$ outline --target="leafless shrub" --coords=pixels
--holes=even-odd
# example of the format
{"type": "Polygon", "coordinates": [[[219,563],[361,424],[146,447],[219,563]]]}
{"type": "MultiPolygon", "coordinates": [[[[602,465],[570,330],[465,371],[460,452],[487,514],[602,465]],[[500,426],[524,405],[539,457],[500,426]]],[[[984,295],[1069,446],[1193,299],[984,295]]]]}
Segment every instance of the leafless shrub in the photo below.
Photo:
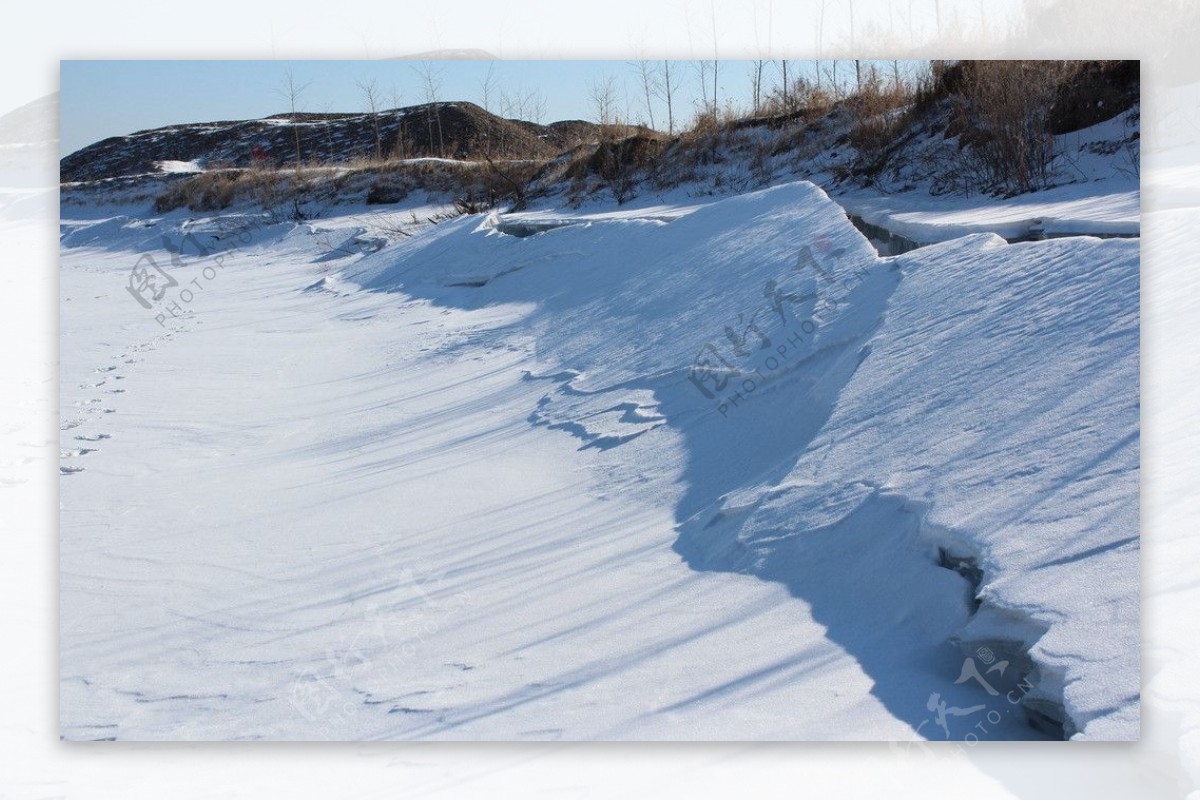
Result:
{"type": "Polygon", "coordinates": [[[154,206],[157,213],[163,213],[183,207],[195,212],[223,210],[232,204],[236,194],[236,178],[229,172],[211,172],[201,174],[175,183],[156,198],[154,206]]]}
{"type": "Polygon", "coordinates": [[[828,113],[837,100],[818,83],[802,77],[793,80],[786,88],[782,85],[778,86],[761,101],[759,116],[776,118],[782,121],[789,118],[799,120],[810,121],[828,113]]]}
{"type": "Polygon", "coordinates": [[[884,159],[896,144],[909,122],[901,112],[910,103],[910,93],[905,85],[897,81],[884,81],[871,65],[857,92],[844,101],[850,122],[849,143],[858,153],[858,168],[867,175],[875,174],[883,165],[884,159]]]}
{"type": "MultiPolygon", "coordinates": [[[[619,205],[633,198],[638,183],[653,174],[667,142],[660,136],[639,133],[618,139],[605,139],[593,145],[576,148],[562,163],[556,172],[558,180],[570,180],[570,195],[579,198],[598,188],[608,187],[619,205]],[[597,178],[597,184],[588,190],[588,178],[597,178]]],[[[552,177],[543,175],[541,180],[552,177]]]]}
{"type": "Polygon", "coordinates": [[[278,171],[266,169],[252,169],[241,173],[238,180],[235,184],[235,189],[241,187],[263,210],[272,211],[280,205],[283,186],[285,182],[278,171]]]}
{"type": "Polygon", "coordinates": [[[962,147],[964,172],[983,185],[1011,194],[1030,191],[1047,185],[1054,156],[1054,139],[1048,123],[1059,85],[1070,77],[1078,61],[974,61],[962,63],[961,87],[952,97],[954,115],[952,124],[962,147]]]}

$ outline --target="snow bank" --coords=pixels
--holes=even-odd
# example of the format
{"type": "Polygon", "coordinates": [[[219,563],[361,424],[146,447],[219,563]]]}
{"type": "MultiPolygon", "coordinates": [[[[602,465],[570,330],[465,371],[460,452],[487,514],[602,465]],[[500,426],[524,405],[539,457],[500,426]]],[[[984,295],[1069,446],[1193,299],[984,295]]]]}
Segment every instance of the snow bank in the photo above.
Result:
{"type": "Polygon", "coordinates": [[[681,478],[677,549],[696,569],[746,572],[784,583],[874,678],[876,696],[920,731],[933,693],[945,700],[957,689],[962,657],[948,660],[938,645],[952,638],[974,662],[992,656],[1011,699],[980,714],[1019,714],[1073,737],[1132,740],[1138,733],[1138,243],[1075,238],[1008,246],[996,235],[975,235],[892,259],[880,259],[820,189],[800,182],[721,201],[670,222],[640,218],[557,219],[536,235],[507,236],[490,223],[464,218],[366,259],[345,278],[371,289],[403,290],[462,307],[519,302],[538,304],[525,321],[537,335],[540,372],[555,384],[531,413],[530,422],[566,431],[587,448],[628,450],[626,460],[681,478]],[[687,458],[664,463],[646,437],[664,425],[684,433],[687,458]]]}
{"type": "Polygon", "coordinates": [[[820,739],[1035,739],[1058,733],[1099,740],[1137,737],[1138,243],[1080,238],[1016,245],[982,234],[882,260],[819,188],[797,182],[711,203],[603,213],[465,217],[400,233],[367,214],[279,224],[259,215],[108,217],[81,210],[63,226],[62,471],[62,731],[65,738],[820,739]],[[144,252],[177,281],[182,314],[159,322],[124,290],[144,252]]]}
{"type": "Polygon", "coordinates": [[[1140,232],[1140,189],[1123,184],[1104,192],[1086,184],[1070,185],[1002,200],[986,197],[963,197],[933,196],[915,192],[896,195],[886,195],[867,190],[856,190],[837,194],[837,199],[847,210],[869,223],[921,244],[946,241],[973,233],[995,233],[1007,239],[1019,239],[1039,234],[1050,236],[1083,235],[1116,236],[1137,236],[1140,232]]]}
{"type": "Polygon", "coordinates": [[[155,163],[159,172],[170,174],[187,174],[205,172],[204,168],[195,160],[188,161],[174,160],[163,160],[155,163]]]}
{"type": "MultiPolygon", "coordinates": [[[[860,514],[862,505],[814,524],[807,518],[850,487],[868,486],[915,517],[916,536],[925,546],[972,558],[983,571],[978,593],[984,607],[955,636],[968,650],[1008,648],[1010,661],[1028,648],[1036,668],[1023,703],[1063,723],[1067,734],[1100,739],[1138,738],[1138,243],[1079,239],[1008,246],[987,235],[958,240],[893,262],[902,277],[860,368],[841,390],[829,420],[783,481],[751,499],[762,506],[729,533],[745,551],[734,563],[767,570],[809,547],[805,541],[860,514]]],[[[795,562],[797,573],[787,576],[802,594],[808,578],[804,562],[795,562]]],[[[726,504],[743,509],[752,501],[739,496],[726,504]]]]}

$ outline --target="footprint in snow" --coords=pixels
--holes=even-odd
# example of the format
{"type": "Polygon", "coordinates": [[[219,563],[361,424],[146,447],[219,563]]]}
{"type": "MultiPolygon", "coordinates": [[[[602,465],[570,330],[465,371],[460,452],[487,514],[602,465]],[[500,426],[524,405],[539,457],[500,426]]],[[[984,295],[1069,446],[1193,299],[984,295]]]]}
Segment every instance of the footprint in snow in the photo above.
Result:
{"type": "Polygon", "coordinates": [[[112,435],[105,433],[98,433],[96,434],[87,435],[81,434],[74,437],[75,440],[92,442],[110,439],[112,435]]]}
{"type": "Polygon", "coordinates": [[[83,467],[71,466],[60,466],[60,475],[65,475],[77,473],[81,472],[85,469],[83,467]]]}

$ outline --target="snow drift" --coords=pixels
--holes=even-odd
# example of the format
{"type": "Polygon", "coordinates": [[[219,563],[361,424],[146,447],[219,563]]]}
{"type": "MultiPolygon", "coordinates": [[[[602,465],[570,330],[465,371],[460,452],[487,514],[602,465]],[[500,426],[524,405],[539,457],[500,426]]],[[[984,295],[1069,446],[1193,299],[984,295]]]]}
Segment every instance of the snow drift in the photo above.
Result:
{"type": "MultiPolygon", "coordinates": [[[[189,326],[173,377],[203,395],[245,378],[252,389],[214,420],[195,404],[171,409],[183,436],[203,444],[206,491],[159,493],[207,547],[155,555],[192,565],[166,622],[155,618],[152,587],[124,599],[77,580],[64,582],[64,734],[82,737],[109,723],[130,737],[179,737],[180,707],[220,711],[195,736],[690,738],[1003,738],[1053,736],[1112,740],[1138,737],[1138,243],[1075,237],[1013,246],[984,233],[882,259],[818,187],[796,182],[666,214],[461,216],[390,244],[330,253],[314,241],[358,241],[367,230],[351,217],[298,226],[284,237],[259,235],[228,264],[206,326],[189,326]],[[480,609],[433,633],[401,676],[357,669],[397,650],[386,638],[354,639],[355,663],[308,676],[324,655],[342,647],[365,598],[379,601],[374,614],[413,609],[413,598],[397,598],[393,572],[416,552],[441,576],[432,597],[469,592],[480,609]],[[298,686],[339,687],[341,723],[333,734],[283,699],[298,686]],[[137,642],[162,625],[177,644],[141,668],[111,644],[137,642]],[[217,567],[271,542],[245,595],[217,567]],[[215,496],[229,498],[215,529],[188,510],[215,496]],[[231,356],[255,332],[252,380],[231,356]],[[360,539],[334,537],[346,517],[367,522],[360,539]],[[82,629],[99,602],[105,637],[82,629]],[[232,444],[239,432],[257,442],[254,454],[232,444]],[[135,704],[170,702],[157,717],[135,704]],[[304,598],[289,587],[303,575],[304,598]]],[[[110,524],[105,545],[91,535],[90,510],[119,500],[123,473],[90,469],[63,478],[64,563],[80,570],[96,552],[128,582],[145,569],[108,552],[138,535],[138,515],[110,524]]],[[[83,226],[66,234],[91,265],[134,235],[127,221],[83,226]]],[[[187,478],[197,456],[179,460],[140,437],[148,481],[187,478]]],[[[164,409],[181,386],[141,390],[164,409]]],[[[135,252],[152,246],[157,230],[119,246],[135,252]]]]}
{"type": "Polygon", "coordinates": [[[888,680],[903,660],[923,661],[946,639],[1009,657],[1025,710],[1036,722],[1102,740],[1136,738],[1138,702],[1138,242],[1082,238],[1016,245],[983,233],[893,259],[880,259],[820,189],[800,182],[717,202],[672,223],[627,218],[560,226],[533,238],[509,237],[467,218],[365,262],[346,278],[369,288],[398,289],[464,307],[535,301],[538,309],[523,321],[536,333],[541,374],[554,383],[529,420],[565,430],[587,447],[615,447],[667,425],[685,434],[686,462],[666,464],[647,440],[632,462],[681,475],[678,551],[697,569],[742,571],[783,582],[872,674],[878,693],[906,720],[919,721],[926,698],[888,680]],[[967,594],[947,559],[974,564],[982,574],[967,594]]]}

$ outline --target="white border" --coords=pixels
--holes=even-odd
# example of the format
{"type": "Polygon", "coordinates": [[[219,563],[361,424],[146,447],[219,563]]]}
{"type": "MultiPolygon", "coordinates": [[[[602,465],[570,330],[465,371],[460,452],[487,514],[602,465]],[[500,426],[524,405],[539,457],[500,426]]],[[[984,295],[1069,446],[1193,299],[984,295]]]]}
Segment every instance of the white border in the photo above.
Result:
{"type": "MultiPolygon", "coordinates": [[[[1114,57],[1143,59],[1143,508],[1144,600],[1143,741],[1137,744],[983,744],[964,757],[870,744],[597,744],[534,745],[401,743],[345,745],[235,744],[67,744],[57,740],[57,385],[56,148],[40,165],[47,189],[41,215],[0,213],[0,522],[0,797],[222,797],[494,796],[831,797],[1177,796],[1200,793],[1200,702],[1196,616],[1200,594],[1200,552],[1195,531],[1198,438],[1191,417],[1200,406],[1200,348],[1194,347],[1193,327],[1200,321],[1200,274],[1192,236],[1200,210],[1200,71],[1196,54],[1178,45],[1180,27],[1194,38],[1197,16],[1173,0],[912,0],[828,0],[821,55],[856,53],[877,57],[1114,57]],[[857,28],[851,33],[845,14],[854,2],[857,28]]],[[[715,21],[721,58],[815,57],[817,0],[703,2],[622,0],[588,3],[458,0],[454,3],[338,2],[155,4],[112,2],[12,3],[4,9],[0,114],[55,91],[59,58],[380,58],[449,48],[475,49],[510,58],[709,57],[715,21]],[[770,54],[761,23],[771,18],[770,54]]]]}

